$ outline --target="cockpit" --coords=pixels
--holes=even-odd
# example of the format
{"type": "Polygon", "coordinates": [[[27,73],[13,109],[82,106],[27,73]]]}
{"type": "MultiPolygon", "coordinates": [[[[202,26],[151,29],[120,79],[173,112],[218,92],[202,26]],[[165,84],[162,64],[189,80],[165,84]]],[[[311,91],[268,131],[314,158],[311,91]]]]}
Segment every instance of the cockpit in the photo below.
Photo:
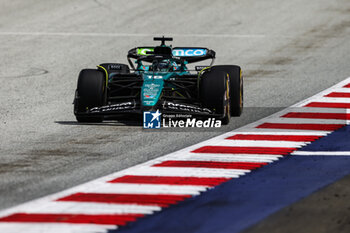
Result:
{"type": "Polygon", "coordinates": [[[152,63],[151,69],[152,71],[165,72],[173,71],[173,65],[172,65],[170,60],[154,60],[152,63]]]}

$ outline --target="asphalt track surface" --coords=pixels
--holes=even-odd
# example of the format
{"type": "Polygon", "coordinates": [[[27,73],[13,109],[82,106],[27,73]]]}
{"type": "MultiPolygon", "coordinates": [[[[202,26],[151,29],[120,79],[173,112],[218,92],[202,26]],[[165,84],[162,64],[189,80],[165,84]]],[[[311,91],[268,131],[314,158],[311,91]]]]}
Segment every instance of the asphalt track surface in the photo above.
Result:
{"type": "Polygon", "coordinates": [[[42,1],[38,0],[10,1],[0,0],[0,191],[0,209],[5,208],[67,188],[177,150],[252,122],[308,97],[348,77],[350,73],[350,2],[346,0],[330,1],[323,0],[263,1],[125,1],[42,1]],[[153,45],[152,37],[158,35],[174,36],[174,46],[202,46],[211,48],[217,52],[216,64],[238,64],[242,66],[245,78],[245,113],[220,130],[163,130],[145,131],[138,125],[128,125],[112,122],[96,125],[77,125],[72,112],[72,102],[78,74],[81,68],[91,67],[106,62],[126,62],[126,54],[129,49],[141,45],[153,45]]]}

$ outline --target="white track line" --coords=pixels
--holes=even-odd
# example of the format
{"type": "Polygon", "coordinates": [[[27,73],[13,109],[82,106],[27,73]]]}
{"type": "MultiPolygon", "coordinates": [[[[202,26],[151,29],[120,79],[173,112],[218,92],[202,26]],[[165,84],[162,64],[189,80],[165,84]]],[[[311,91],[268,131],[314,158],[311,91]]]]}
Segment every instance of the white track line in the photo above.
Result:
{"type": "Polygon", "coordinates": [[[314,99],[311,101],[309,101],[309,103],[313,102],[317,102],[332,103],[350,103],[350,98],[342,98],[338,97],[340,98],[330,97],[322,97],[314,99]]]}
{"type": "Polygon", "coordinates": [[[80,232],[89,233],[105,233],[109,230],[117,229],[118,227],[114,225],[108,225],[86,224],[78,224],[56,223],[42,223],[38,224],[32,223],[0,223],[0,232],[3,233],[82,233],[80,232]]]}
{"type": "Polygon", "coordinates": [[[341,108],[325,108],[307,107],[300,107],[296,108],[289,108],[283,111],[281,115],[282,116],[288,113],[293,112],[302,112],[319,113],[347,113],[347,109],[341,108]]]}
{"type": "Polygon", "coordinates": [[[152,184],[137,184],[115,183],[102,183],[96,187],[92,187],[89,189],[84,189],[80,191],[83,192],[103,193],[110,194],[173,194],[184,195],[188,194],[193,195],[197,195],[201,192],[206,191],[207,187],[205,186],[180,185],[174,185],[152,184]]]}
{"type": "Polygon", "coordinates": [[[224,141],[219,141],[211,143],[208,143],[208,146],[223,146],[242,147],[266,147],[267,151],[270,147],[276,147],[295,148],[300,147],[305,145],[309,142],[301,142],[281,141],[273,141],[255,140],[257,141],[251,140],[222,140],[224,141]]]}
{"type": "Polygon", "coordinates": [[[96,214],[94,215],[103,214],[151,214],[156,211],[160,211],[162,207],[146,205],[116,204],[95,203],[91,202],[87,203],[81,202],[76,202],[63,201],[59,202],[47,202],[40,206],[34,205],[27,206],[26,208],[16,210],[19,212],[26,212],[30,209],[30,213],[52,213],[80,214],[96,214]]]}
{"type": "Polygon", "coordinates": [[[322,156],[320,155],[327,156],[350,156],[350,151],[296,151],[292,153],[292,155],[305,156],[322,156]]]}
{"type": "MultiPolygon", "coordinates": [[[[278,135],[281,135],[289,133],[289,135],[326,135],[332,132],[333,131],[327,130],[306,130],[286,129],[281,129],[261,128],[250,128],[252,129],[247,128],[245,129],[241,129],[243,133],[244,132],[253,134],[253,132],[259,132],[263,134],[270,133],[278,135]]],[[[260,122],[255,125],[257,126],[267,122],[260,122]]],[[[240,133],[242,132],[237,131],[240,133]]]]}
{"type": "Polygon", "coordinates": [[[158,161],[160,162],[168,160],[177,160],[198,161],[203,161],[224,162],[273,162],[284,156],[278,155],[272,155],[260,154],[262,155],[256,154],[233,154],[235,155],[229,154],[213,154],[199,153],[194,155],[193,153],[190,153],[186,154],[175,154],[166,158],[160,158],[158,161]]]}
{"type": "Polygon", "coordinates": [[[329,93],[334,92],[339,92],[346,93],[350,93],[350,88],[337,88],[333,90],[329,93]]]}
{"type": "Polygon", "coordinates": [[[250,170],[236,169],[221,169],[201,168],[197,168],[189,167],[191,168],[168,167],[147,167],[143,168],[135,169],[127,173],[127,175],[137,175],[160,176],[166,176],[189,177],[202,177],[223,178],[221,177],[228,178],[237,178],[240,176],[250,172],[250,170]]]}
{"type": "Polygon", "coordinates": [[[254,128],[250,131],[234,132],[233,131],[231,136],[233,136],[239,134],[250,135],[254,134],[261,135],[283,135],[294,136],[292,135],[299,136],[305,135],[310,136],[323,136],[327,135],[327,132],[321,131],[311,131],[313,132],[307,131],[297,131],[293,132],[284,130],[276,131],[269,129],[264,129],[264,131],[255,131],[257,130],[261,130],[259,129],[254,128]]]}
{"type": "Polygon", "coordinates": [[[311,118],[313,119],[307,118],[275,118],[265,121],[265,123],[276,123],[295,124],[344,124],[344,126],[347,122],[347,120],[328,119],[317,119],[311,118]]]}

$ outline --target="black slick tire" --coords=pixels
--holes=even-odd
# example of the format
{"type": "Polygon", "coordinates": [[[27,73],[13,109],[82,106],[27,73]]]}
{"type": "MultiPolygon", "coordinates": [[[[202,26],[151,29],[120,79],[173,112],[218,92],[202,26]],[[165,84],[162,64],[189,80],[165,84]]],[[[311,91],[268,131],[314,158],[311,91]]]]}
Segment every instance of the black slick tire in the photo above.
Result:
{"type": "Polygon", "coordinates": [[[85,113],[89,109],[94,107],[98,107],[103,105],[105,101],[105,89],[106,91],[105,82],[105,76],[102,71],[91,69],[85,69],[80,72],[77,85],[76,96],[74,103],[74,109],[77,121],[80,122],[90,122],[94,123],[103,121],[103,116],[84,116],[78,114],[80,113],[85,113]]]}
{"type": "Polygon", "coordinates": [[[229,92],[230,94],[229,85],[230,87],[228,76],[225,72],[218,70],[210,70],[203,73],[200,78],[200,98],[202,103],[204,107],[214,110],[216,114],[222,115],[221,120],[223,125],[229,124],[230,118],[230,99],[229,92]]]}

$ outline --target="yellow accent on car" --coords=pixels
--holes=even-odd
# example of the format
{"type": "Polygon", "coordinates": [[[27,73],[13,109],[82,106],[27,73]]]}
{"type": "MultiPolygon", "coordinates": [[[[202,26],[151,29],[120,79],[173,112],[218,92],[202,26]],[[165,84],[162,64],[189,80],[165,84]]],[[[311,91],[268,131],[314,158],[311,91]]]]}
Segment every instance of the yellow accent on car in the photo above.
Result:
{"type": "Polygon", "coordinates": [[[185,96],[183,96],[180,92],[176,91],[174,92],[176,93],[180,96],[185,98],[185,96]]]}
{"type": "MultiPolygon", "coordinates": [[[[230,88],[229,83],[230,85],[229,80],[229,75],[227,72],[226,88],[226,96],[227,100],[230,100],[230,88]]],[[[226,108],[226,113],[229,120],[231,117],[230,101],[228,101],[226,108]]]]}
{"type": "Polygon", "coordinates": [[[103,69],[105,71],[106,77],[106,88],[108,85],[108,80],[109,76],[108,72],[105,68],[101,66],[96,66],[99,68],[103,69]]]}
{"type": "Polygon", "coordinates": [[[197,81],[197,89],[199,89],[199,83],[201,74],[207,69],[212,68],[210,66],[203,68],[200,72],[199,70],[197,81]]]}
{"type": "Polygon", "coordinates": [[[229,99],[230,98],[229,93],[230,92],[229,89],[230,91],[229,87],[230,89],[229,84],[229,74],[227,74],[227,78],[226,85],[227,86],[226,91],[226,98],[229,99]]]}
{"type": "Polygon", "coordinates": [[[210,66],[204,68],[198,73],[198,77],[200,77],[200,75],[201,75],[204,70],[205,72],[205,70],[210,68],[210,66]]]}

